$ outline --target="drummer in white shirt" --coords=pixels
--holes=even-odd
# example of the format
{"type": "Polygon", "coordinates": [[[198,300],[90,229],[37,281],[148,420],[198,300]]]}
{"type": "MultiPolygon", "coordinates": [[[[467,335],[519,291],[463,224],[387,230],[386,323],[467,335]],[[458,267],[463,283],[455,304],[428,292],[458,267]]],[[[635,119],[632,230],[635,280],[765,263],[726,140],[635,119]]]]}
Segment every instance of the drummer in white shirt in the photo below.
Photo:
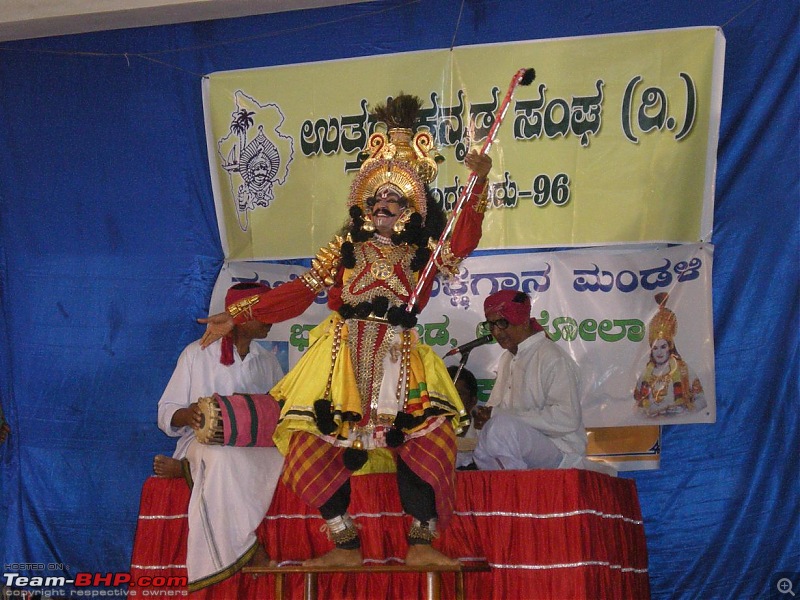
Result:
{"type": "MultiPolygon", "coordinates": [[[[187,568],[190,591],[196,591],[228,578],[246,565],[266,565],[271,561],[254,534],[271,503],[283,464],[283,457],[275,447],[241,447],[200,444],[194,435],[203,422],[197,399],[218,394],[225,396],[236,394],[266,394],[284,375],[274,354],[255,341],[268,336],[271,326],[254,320],[235,327],[231,334],[202,349],[198,340],[187,346],[179,356],[175,370],[158,404],[158,425],[167,435],[179,438],[172,458],[157,454],[154,460],[154,473],[162,477],[185,477],[192,489],[188,513],[187,568]]],[[[236,284],[226,293],[226,308],[237,301],[269,288],[261,284],[236,284]]]]}

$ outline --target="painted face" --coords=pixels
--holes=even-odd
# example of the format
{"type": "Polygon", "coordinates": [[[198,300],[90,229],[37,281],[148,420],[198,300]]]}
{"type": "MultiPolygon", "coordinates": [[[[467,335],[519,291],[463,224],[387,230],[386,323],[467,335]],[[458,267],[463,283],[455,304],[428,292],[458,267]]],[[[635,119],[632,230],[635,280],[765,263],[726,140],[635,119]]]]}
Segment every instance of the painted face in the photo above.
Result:
{"type": "Polygon", "coordinates": [[[669,342],[667,340],[658,338],[653,344],[651,350],[652,358],[656,365],[662,365],[668,361],[670,354],[669,342]]]}
{"type": "Polygon", "coordinates": [[[501,347],[507,350],[513,354],[517,354],[518,345],[523,341],[532,335],[533,331],[529,323],[526,322],[518,325],[511,324],[500,314],[496,312],[490,312],[486,314],[486,320],[490,322],[489,327],[490,332],[501,347]],[[505,328],[501,327],[507,324],[505,328]]]}
{"type": "Polygon", "coordinates": [[[392,235],[392,227],[408,204],[407,200],[392,186],[385,185],[377,191],[374,197],[369,199],[367,203],[367,207],[375,227],[379,234],[386,236],[392,235]]]}

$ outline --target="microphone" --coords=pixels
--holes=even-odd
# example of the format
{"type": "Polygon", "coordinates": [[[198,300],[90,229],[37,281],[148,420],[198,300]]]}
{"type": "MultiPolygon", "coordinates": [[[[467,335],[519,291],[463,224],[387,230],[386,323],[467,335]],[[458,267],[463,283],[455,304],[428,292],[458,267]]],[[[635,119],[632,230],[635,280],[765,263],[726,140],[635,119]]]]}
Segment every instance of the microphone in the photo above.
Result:
{"type": "Polygon", "coordinates": [[[463,344],[452,349],[445,354],[445,358],[457,354],[464,354],[475,348],[492,342],[494,338],[490,333],[465,344],[463,344]]]}

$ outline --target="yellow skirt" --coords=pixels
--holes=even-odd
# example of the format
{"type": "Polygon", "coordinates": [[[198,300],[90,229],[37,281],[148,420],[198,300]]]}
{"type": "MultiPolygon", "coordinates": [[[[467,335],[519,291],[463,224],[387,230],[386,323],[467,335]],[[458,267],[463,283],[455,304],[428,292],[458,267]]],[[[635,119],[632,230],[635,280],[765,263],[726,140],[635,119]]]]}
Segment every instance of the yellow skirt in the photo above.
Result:
{"type": "MultiPolygon", "coordinates": [[[[330,400],[334,411],[355,413],[362,416],[362,405],[356,379],[356,373],[347,344],[348,327],[337,313],[333,313],[310,332],[310,347],[288,374],[274,386],[270,393],[282,406],[281,415],[274,436],[275,445],[285,454],[293,431],[304,431],[321,436],[315,420],[314,403],[321,399],[330,400]],[[341,329],[339,351],[334,353],[335,331],[338,325],[341,329]],[[326,395],[330,379],[330,394],[326,395]]],[[[467,421],[466,412],[442,359],[428,346],[416,343],[410,351],[410,371],[406,409],[416,416],[431,408],[450,419],[455,431],[459,432],[467,421]]],[[[382,450],[393,467],[394,462],[388,450],[382,450]]],[[[380,450],[369,452],[372,462],[372,456],[380,457],[380,450]]],[[[359,473],[376,472],[365,467],[359,473]]],[[[350,443],[344,440],[336,443],[346,446],[350,443]]],[[[376,469],[387,470],[388,463],[376,469]]]]}

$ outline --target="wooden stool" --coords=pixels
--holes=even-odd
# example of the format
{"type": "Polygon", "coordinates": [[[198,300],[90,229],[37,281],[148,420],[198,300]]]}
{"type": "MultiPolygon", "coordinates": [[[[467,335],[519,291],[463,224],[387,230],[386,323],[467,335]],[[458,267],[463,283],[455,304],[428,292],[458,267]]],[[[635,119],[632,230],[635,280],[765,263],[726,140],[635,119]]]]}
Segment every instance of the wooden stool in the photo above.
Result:
{"type": "Polygon", "coordinates": [[[320,566],[314,567],[298,565],[271,567],[266,566],[254,567],[244,567],[241,572],[256,575],[275,574],[275,596],[277,600],[282,600],[284,592],[284,576],[289,573],[299,573],[304,574],[304,600],[317,600],[317,578],[320,573],[425,573],[427,578],[427,600],[439,600],[441,592],[441,573],[450,572],[455,573],[455,592],[457,600],[464,600],[464,583],[463,576],[465,572],[484,572],[491,571],[487,561],[475,561],[451,566],[439,565],[408,566],[404,564],[390,565],[378,565],[347,567],[328,567],[320,566]]]}

